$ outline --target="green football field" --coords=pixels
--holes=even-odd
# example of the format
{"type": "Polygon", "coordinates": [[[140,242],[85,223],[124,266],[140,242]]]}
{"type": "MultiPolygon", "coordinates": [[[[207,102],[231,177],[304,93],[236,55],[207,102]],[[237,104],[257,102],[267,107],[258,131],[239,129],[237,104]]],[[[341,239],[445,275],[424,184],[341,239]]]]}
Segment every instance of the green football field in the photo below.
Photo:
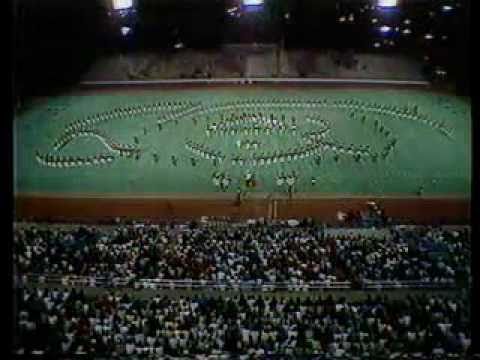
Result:
{"type": "Polygon", "coordinates": [[[218,184],[228,178],[226,191],[236,192],[239,187],[245,190],[247,174],[256,180],[248,192],[279,193],[287,191],[287,178],[294,182],[294,191],[330,195],[373,195],[412,196],[421,189],[424,195],[469,197],[471,180],[471,127],[470,102],[462,98],[419,90],[289,88],[203,88],[184,90],[135,90],[68,95],[39,99],[27,105],[15,120],[15,193],[99,194],[151,194],[166,195],[222,192],[218,184]]]}

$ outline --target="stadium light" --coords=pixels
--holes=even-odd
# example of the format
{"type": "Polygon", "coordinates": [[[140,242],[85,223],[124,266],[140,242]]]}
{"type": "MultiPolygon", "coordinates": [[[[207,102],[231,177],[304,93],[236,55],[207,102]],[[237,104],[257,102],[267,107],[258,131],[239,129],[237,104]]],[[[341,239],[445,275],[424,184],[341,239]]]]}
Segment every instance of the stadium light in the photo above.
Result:
{"type": "Polygon", "coordinates": [[[398,0],[378,0],[378,3],[377,3],[379,7],[396,7],[398,4],[398,0]]]}
{"type": "Polygon", "coordinates": [[[112,0],[113,9],[115,10],[119,10],[131,8],[133,5],[133,0],[112,0]]]}
{"type": "Polygon", "coordinates": [[[130,34],[132,29],[129,27],[121,27],[121,32],[123,36],[128,36],[126,35],[130,34]]]}
{"type": "Polygon", "coordinates": [[[392,28],[390,26],[384,25],[379,28],[380,32],[385,33],[386,33],[390,32],[392,28]]]}
{"type": "Polygon", "coordinates": [[[243,0],[243,4],[246,6],[255,5],[263,5],[264,1],[265,0],[243,0]]]}
{"type": "Polygon", "coordinates": [[[232,7],[226,10],[226,11],[229,15],[233,17],[237,16],[238,7],[234,6],[235,7],[232,7]]]}

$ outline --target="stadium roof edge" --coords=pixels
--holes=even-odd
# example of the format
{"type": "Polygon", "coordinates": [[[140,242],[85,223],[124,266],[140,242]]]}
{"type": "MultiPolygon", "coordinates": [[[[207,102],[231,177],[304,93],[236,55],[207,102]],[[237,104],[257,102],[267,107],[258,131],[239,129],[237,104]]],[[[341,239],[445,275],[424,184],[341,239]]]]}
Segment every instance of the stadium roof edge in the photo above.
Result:
{"type": "Polygon", "coordinates": [[[431,82],[418,80],[401,80],[379,79],[358,79],[312,78],[252,78],[220,78],[216,79],[174,79],[152,80],[136,80],[102,81],[83,81],[79,85],[94,86],[137,85],[160,85],[183,84],[187,85],[194,84],[264,84],[270,83],[279,84],[314,84],[363,85],[374,85],[425,86],[430,86],[431,82]]]}

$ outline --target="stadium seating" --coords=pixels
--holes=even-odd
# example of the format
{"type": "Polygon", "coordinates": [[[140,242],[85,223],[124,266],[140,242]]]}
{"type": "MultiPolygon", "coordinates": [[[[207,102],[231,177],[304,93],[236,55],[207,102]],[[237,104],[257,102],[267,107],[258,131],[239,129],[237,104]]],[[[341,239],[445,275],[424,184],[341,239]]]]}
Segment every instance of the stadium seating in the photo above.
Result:
{"type": "Polygon", "coordinates": [[[130,356],[172,358],[221,359],[237,358],[241,359],[262,358],[275,355],[290,359],[429,359],[464,358],[470,345],[469,304],[466,297],[421,296],[409,296],[401,300],[390,299],[386,296],[353,301],[320,296],[291,298],[266,296],[207,297],[203,295],[190,297],[172,297],[153,295],[147,299],[141,299],[136,296],[111,292],[96,296],[88,295],[81,291],[65,289],[26,289],[21,292],[19,303],[19,344],[15,349],[18,354],[41,354],[54,356],[93,355],[97,357],[130,356]]]}
{"type": "MultiPolygon", "coordinates": [[[[206,224],[166,224],[162,225],[122,226],[105,228],[83,227],[67,230],[57,227],[45,229],[35,226],[17,227],[14,241],[15,259],[19,271],[29,281],[37,281],[40,275],[53,284],[66,276],[72,285],[83,279],[97,278],[96,283],[106,286],[114,281],[148,287],[188,286],[193,287],[224,286],[242,288],[261,287],[306,290],[347,286],[388,287],[456,287],[458,283],[465,284],[470,278],[470,241],[468,230],[458,231],[445,228],[426,229],[422,227],[406,229],[391,227],[382,238],[352,233],[348,235],[331,234],[320,226],[291,227],[287,224],[268,225],[250,225],[246,223],[231,223],[217,228],[206,224]]],[[[219,175],[219,187],[226,176],[219,175]]]]}

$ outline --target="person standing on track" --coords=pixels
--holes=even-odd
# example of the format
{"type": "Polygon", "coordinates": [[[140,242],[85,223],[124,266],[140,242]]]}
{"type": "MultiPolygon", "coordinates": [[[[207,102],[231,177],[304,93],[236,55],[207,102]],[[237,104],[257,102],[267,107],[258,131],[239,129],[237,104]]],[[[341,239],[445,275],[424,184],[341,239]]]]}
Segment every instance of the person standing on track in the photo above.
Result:
{"type": "Polygon", "coordinates": [[[423,196],[425,188],[424,184],[423,186],[422,184],[419,188],[418,193],[417,191],[417,195],[420,197],[423,196]]]}
{"type": "Polygon", "coordinates": [[[240,206],[241,205],[242,197],[242,190],[240,184],[239,185],[237,189],[237,193],[236,202],[237,206],[240,206]]]}
{"type": "Polygon", "coordinates": [[[287,186],[288,184],[288,189],[289,197],[291,200],[293,193],[293,189],[295,181],[295,177],[293,175],[289,175],[286,180],[287,186]]]}

